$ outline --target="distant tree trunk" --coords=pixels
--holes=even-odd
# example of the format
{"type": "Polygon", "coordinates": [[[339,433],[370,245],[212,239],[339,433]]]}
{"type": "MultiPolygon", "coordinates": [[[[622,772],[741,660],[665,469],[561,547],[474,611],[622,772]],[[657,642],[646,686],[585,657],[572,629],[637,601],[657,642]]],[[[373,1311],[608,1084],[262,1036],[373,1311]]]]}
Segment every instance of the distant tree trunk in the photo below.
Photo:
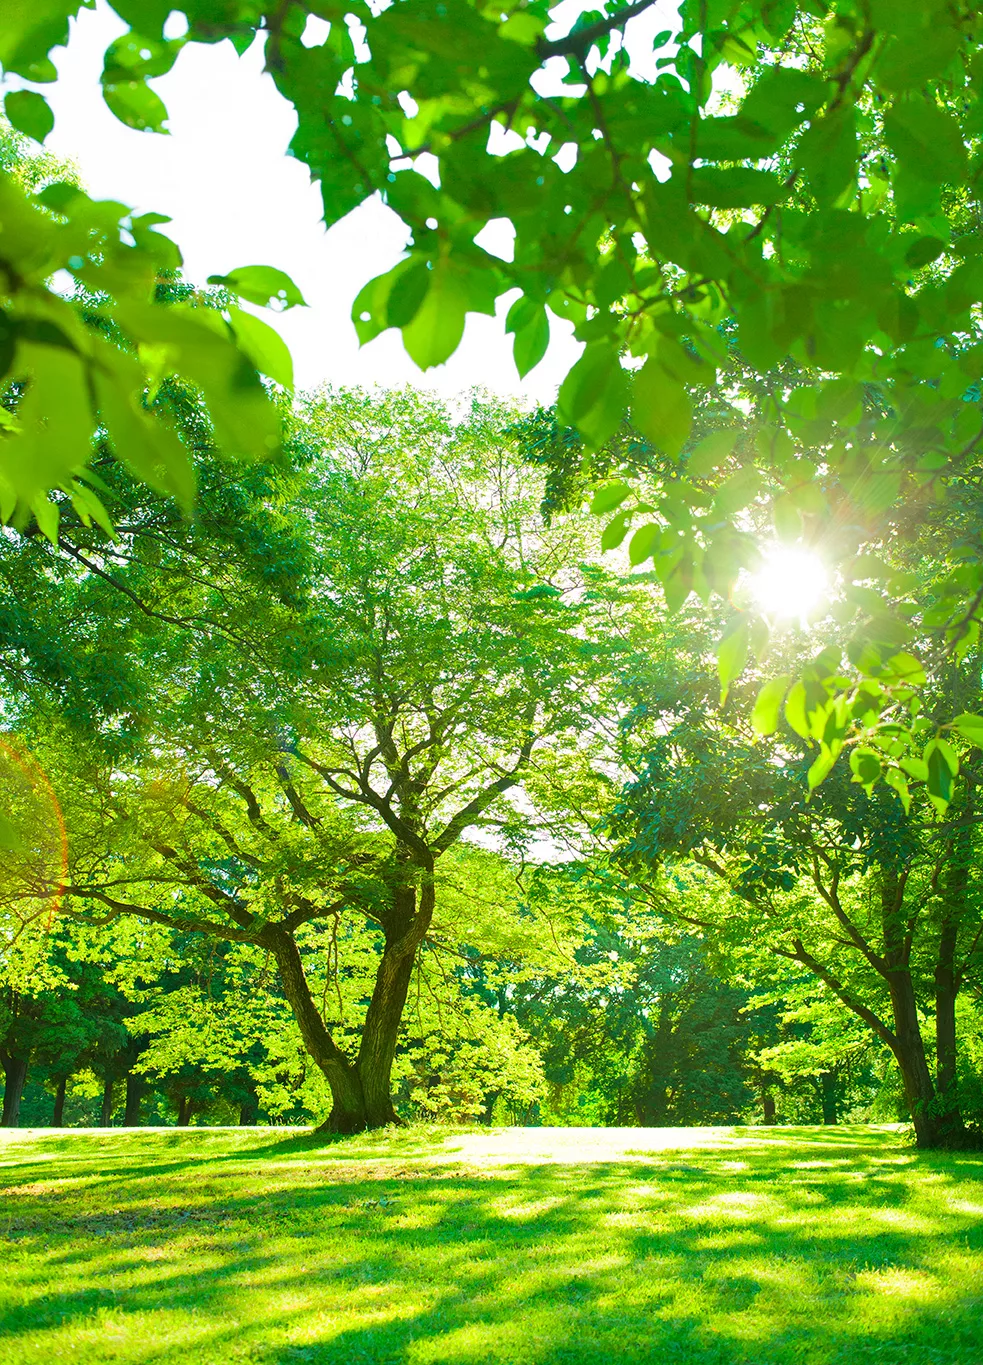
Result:
{"type": "Polygon", "coordinates": [[[259,1114],[259,1104],[257,1095],[254,1087],[252,1087],[240,1104],[239,1119],[239,1126],[253,1126],[257,1123],[259,1114]]]}
{"type": "Polygon", "coordinates": [[[13,1128],[18,1126],[21,1100],[28,1069],[28,1059],[3,1052],[0,1057],[4,1072],[4,1094],[1,1126],[13,1128]]]}
{"type": "Polygon", "coordinates": [[[772,1126],[776,1123],[776,1102],[774,1097],[769,1090],[763,1090],[762,1095],[763,1121],[765,1125],[772,1126]]]}
{"type": "Polygon", "coordinates": [[[114,1098],[115,1082],[113,1078],[107,1077],[104,1081],[100,1118],[100,1127],[110,1127],[112,1123],[112,1115],[114,1098]]]}
{"type": "Polygon", "coordinates": [[[143,1077],[129,1073],[126,1077],[126,1081],[123,1126],[128,1127],[136,1127],[141,1125],[141,1106],[145,1085],[143,1077]]]}
{"type": "Polygon", "coordinates": [[[58,1081],[55,1094],[52,1121],[52,1127],[63,1127],[63,1119],[64,1109],[67,1087],[67,1077],[61,1077],[58,1081]]]}
{"type": "Polygon", "coordinates": [[[177,1126],[189,1126],[193,1111],[193,1104],[190,1098],[186,1096],[182,1096],[179,1101],[178,1109],[177,1126]]]}
{"type": "Polygon", "coordinates": [[[968,842],[968,832],[963,830],[954,842],[952,850],[952,861],[946,881],[937,957],[934,973],[935,986],[936,1080],[940,1124],[948,1141],[957,1143],[965,1131],[959,1103],[957,1080],[956,1000],[959,988],[956,960],[960,922],[969,888],[969,867],[971,852],[968,842]]]}
{"type": "Polygon", "coordinates": [[[838,1110],[836,1088],[836,1077],[833,1071],[828,1070],[820,1073],[819,1080],[823,1119],[823,1124],[829,1126],[838,1125],[838,1110]]]}

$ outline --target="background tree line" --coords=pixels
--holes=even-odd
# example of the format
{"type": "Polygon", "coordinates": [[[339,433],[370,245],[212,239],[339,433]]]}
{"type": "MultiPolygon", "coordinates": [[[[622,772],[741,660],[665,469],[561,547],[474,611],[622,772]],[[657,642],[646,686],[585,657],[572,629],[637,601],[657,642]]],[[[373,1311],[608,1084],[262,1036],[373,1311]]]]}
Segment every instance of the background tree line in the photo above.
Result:
{"type": "MultiPolygon", "coordinates": [[[[708,648],[713,608],[667,601],[656,576],[601,557],[592,518],[547,499],[542,433],[551,423],[476,397],[456,412],[416,394],[316,394],[292,414],[284,453],[243,469],[227,465],[193,401],[177,386],[166,396],[196,453],[201,494],[193,521],[108,461],[99,467],[115,514],[113,539],[65,506],[55,543],[26,529],[1,543],[10,812],[4,860],[7,1122],[28,1076],[73,1106],[94,1089],[101,1116],[133,1116],[314,1118],[341,1132],[417,1115],[568,1121],[671,1123],[910,1114],[922,1145],[969,1141],[979,1111],[981,930],[973,763],[962,764],[942,811],[924,793],[907,801],[855,772],[812,783],[807,707],[763,725],[756,678],[732,688],[723,709],[708,648]]],[[[979,666],[974,646],[925,682],[942,707],[975,705],[979,666]]],[[[778,638],[790,673],[818,640],[837,650],[836,590],[807,630],[793,626],[778,638]]],[[[620,437],[640,478],[661,476],[661,453],[627,429],[620,437]]],[[[918,543],[895,549],[899,572],[919,572],[918,543]]],[[[24,1113],[45,1109],[36,1087],[24,1113]]]]}

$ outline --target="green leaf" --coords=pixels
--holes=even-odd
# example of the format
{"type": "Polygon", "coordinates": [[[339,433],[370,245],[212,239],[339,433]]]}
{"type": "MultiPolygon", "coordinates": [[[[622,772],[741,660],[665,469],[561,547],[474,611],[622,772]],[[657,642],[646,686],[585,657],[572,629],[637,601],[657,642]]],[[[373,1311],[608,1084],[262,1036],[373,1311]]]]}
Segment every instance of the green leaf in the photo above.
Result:
{"type": "Polygon", "coordinates": [[[717,669],[721,687],[721,706],[726,700],[732,683],[742,672],[748,657],[749,645],[749,624],[747,616],[739,616],[731,625],[720,641],[717,648],[717,669]]]}
{"type": "Polygon", "coordinates": [[[449,260],[443,259],[435,264],[430,274],[429,287],[411,322],[402,329],[404,347],[416,364],[423,370],[445,363],[456,349],[463,335],[469,299],[465,278],[449,260]]]}
{"type": "Polygon", "coordinates": [[[620,506],[631,493],[631,487],[623,481],[617,480],[602,486],[596,491],[591,502],[590,511],[596,515],[605,515],[620,506]]]}
{"type": "Polygon", "coordinates": [[[808,769],[807,778],[808,788],[812,791],[822,784],[835,765],[837,753],[824,747],[808,769]]]}
{"type": "Polygon", "coordinates": [[[49,500],[46,495],[40,495],[30,501],[30,507],[38,527],[51,544],[57,548],[58,542],[59,512],[58,506],[49,500]]]}
{"type": "Polygon", "coordinates": [[[410,324],[419,311],[428,291],[431,280],[431,269],[429,261],[418,259],[393,279],[386,303],[385,315],[387,326],[402,329],[410,324]]]}
{"type": "Polygon", "coordinates": [[[650,358],[634,378],[631,407],[632,419],[636,427],[658,448],[671,456],[678,455],[689,435],[692,421],[692,403],[683,385],[668,373],[657,360],[650,358]]]}
{"type": "Polygon", "coordinates": [[[931,797],[936,798],[936,809],[947,807],[952,797],[954,774],[948,758],[941,748],[939,742],[935,741],[926,746],[925,754],[928,770],[928,790],[931,797]]]}
{"type": "Polygon", "coordinates": [[[602,401],[605,390],[615,377],[615,372],[621,369],[618,352],[607,340],[589,344],[566,376],[560,388],[557,403],[559,419],[563,425],[576,426],[581,418],[585,416],[602,401]]]}
{"type": "Polygon", "coordinates": [[[708,477],[717,468],[721,467],[729,458],[740,435],[739,430],[732,428],[725,428],[711,433],[699,441],[687,456],[686,471],[690,478],[701,479],[708,477]]]}
{"type": "Polygon", "coordinates": [[[540,362],[546,353],[551,338],[547,311],[542,303],[527,297],[522,297],[513,304],[507,316],[505,329],[507,333],[514,333],[514,360],[520,377],[524,377],[540,362]]]}
{"type": "Polygon", "coordinates": [[[890,657],[884,667],[884,672],[914,687],[919,687],[925,684],[927,676],[924,667],[916,657],[906,652],[900,652],[890,657]]]}
{"type": "Polygon", "coordinates": [[[951,744],[940,736],[936,736],[925,748],[923,755],[924,760],[930,763],[932,754],[938,752],[953,778],[959,773],[959,759],[956,751],[951,744]]]}
{"type": "Polygon", "coordinates": [[[962,713],[951,722],[951,726],[961,738],[979,748],[983,748],[983,718],[970,713],[962,713]]]}
{"type": "Polygon", "coordinates": [[[258,371],[288,390],[293,390],[293,364],[289,349],[277,331],[265,322],[238,308],[229,308],[230,323],[237,342],[258,371]]]}
{"type": "Polygon", "coordinates": [[[115,452],[144,482],[174,497],[184,512],[189,514],[194,503],[196,488],[195,474],[188,452],[175,433],[142,407],[143,377],[139,367],[127,356],[117,352],[112,362],[94,370],[94,382],[100,415],[107,429],[110,442],[115,452]]]}
{"type": "Polygon", "coordinates": [[[953,115],[941,108],[935,101],[920,95],[913,95],[894,102],[884,117],[884,130],[886,141],[906,172],[930,184],[958,183],[966,173],[967,155],[959,125],[953,115]]]}
{"type": "Polygon", "coordinates": [[[690,180],[692,202],[723,208],[735,208],[757,206],[771,206],[788,197],[791,190],[775,173],[739,167],[702,167],[693,169],[690,180]]]}
{"type": "Polygon", "coordinates": [[[638,529],[633,536],[629,544],[629,561],[632,566],[640,564],[657,552],[661,546],[662,540],[662,529],[655,523],[647,523],[638,529]]]}
{"type": "Polygon", "coordinates": [[[851,185],[856,174],[858,152],[854,111],[851,104],[814,121],[799,143],[797,159],[805,173],[808,185],[821,209],[830,208],[851,185]]]}
{"type": "Polygon", "coordinates": [[[617,547],[623,542],[628,530],[629,519],[631,515],[630,511],[621,513],[614,517],[603,530],[600,542],[601,551],[606,552],[617,547]]]}
{"type": "Polygon", "coordinates": [[[882,762],[881,757],[875,750],[868,748],[857,748],[851,752],[849,762],[855,781],[869,789],[880,778],[882,770],[882,762]]]}
{"type": "Polygon", "coordinates": [[[906,779],[900,770],[896,768],[889,768],[884,774],[884,780],[887,785],[896,791],[901,800],[905,813],[909,813],[911,802],[910,790],[906,779]]]}
{"type": "Polygon", "coordinates": [[[47,102],[41,94],[31,91],[9,92],[4,99],[4,111],[11,125],[42,144],[54,126],[54,115],[47,102]]]}
{"type": "Polygon", "coordinates": [[[591,448],[597,449],[613,434],[624,416],[628,383],[617,349],[608,339],[588,345],[561,385],[557,401],[557,413],[561,424],[576,427],[591,448]]]}
{"type": "Polygon", "coordinates": [[[784,675],[768,681],[759,691],[751,716],[751,726],[759,734],[765,736],[773,734],[778,726],[779,712],[792,680],[790,675],[784,675]]]}
{"type": "Polygon", "coordinates": [[[808,739],[812,735],[806,707],[806,690],[804,684],[800,681],[793,684],[788,694],[785,705],[785,718],[791,729],[803,739],[808,739]]]}
{"type": "Polygon", "coordinates": [[[904,757],[899,760],[899,765],[907,775],[917,782],[928,782],[928,765],[923,759],[911,757],[904,757]]]}
{"type": "Polygon", "coordinates": [[[103,83],[104,100],[115,116],[126,125],[137,130],[166,134],[170,131],[166,128],[167,110],[161,99],[142,79],[133,79],[103,83]]]}
{"type": "Polygon", "coordinates": [[[0,7],[0,63],[7,72],[14,72],[30,80],[44,81],[55,80],[57,73],[47,55],[53,46],[66,44],[69,34],[69,17],[76,15],[82,6],[93,7],[92,0],[5,0],[0,7]]]}
{"type": "Polygon", "coordinates": [[[306,306],[304,298],[295,283],[285,272],[273,267],[262,265],[239,267],[225,275],[213,275],[208,278],[208,283],[225,287],[248,301],[264,307],[276,305],[284,311],[294,306],[306,306]]]}

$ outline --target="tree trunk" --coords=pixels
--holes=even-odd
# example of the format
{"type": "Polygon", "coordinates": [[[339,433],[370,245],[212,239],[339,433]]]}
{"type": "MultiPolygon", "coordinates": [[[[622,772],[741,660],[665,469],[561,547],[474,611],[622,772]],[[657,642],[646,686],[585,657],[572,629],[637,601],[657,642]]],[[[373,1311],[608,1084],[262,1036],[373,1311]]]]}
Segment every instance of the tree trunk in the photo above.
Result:
{"type": "Polygon", "coordinates": [[[63,1117],[67,1086],[67,1077],[61,1077],[57,1084],[55,1095],[52,1122],[52,1126],[58,1128],[63,1127],[63,1117]]]}
{"type": "Polygon", "coordinates": [[[364,1098],[366,1127],[375,1128],[400,1122],[392,1104],[391,1074],[399,1030],[418,949],[432,920],[435,901],[433,866],[431,862],[426,865],[414,864],[411,869],[419,878],[419,884],[400,888],[394,896],[393,911],[384,926],[385,944],[365,1022],[356,1066],[364,1098]]]}
{"type": "Polygon", "coordinates": [[[139,1127],[141,1122],[141,1105],[145,1083],[142,1077],[129,1073],[126,1077],[125,1102],[124,1108],[123,1127],[139,1127]]]}
{"type": "Polygon", "coordinates": [[[193,1105],[191,1100],[186,1096],[182,1096],[179,1101],[178,1109],[177,1126],[189,1126],[193,1111],[193,1105]]]}
{"type": "Polygon", "coordinates": [[[954,841],[951,854],[952,862],[946,879],[937,958],[934,972],[935,988],[936,1086],[938,1099],[939,1121],[948,1139],[958,1142],[964,1131],[957,1086],[957,1060],[956,999],[959,988],[956,960],[960,923],[969,884],[969,861],[971,854],[966,833],[962,831],[963,837],[954,841]]]}
{"type": "Polygon", "coordinates": [[[835,1074],[828,1070],[820,1073],[819,1080],[823,1119],[823,1124],[827,1126],[838,1125],[838,1112],[835,1074]]]}
{"type": "Polygon", "coordinates": [[[273,952],[283,989],[297,1021],[307,1051],[327,1079],[332,1095],[332,1111],[318,1131],[351,1134],[399,1122],[392,1103],[391,1073],[399,1029],[418,948],[430,925],[434,907],[433,865],[408,860],[407,883],[393,894],[392,906],[384,921],[385,944],[365,1022],[357,1061],[353,1064],[332,1040],[310,992],[299,951],[291,934],[275,926],[268,926],[259,940],[273,952]]]}
{"type": "Polygon", "coordinates": [[[260,941],[271,950],[277,963],[280,980],[297,1022],[307,1051],[326,1078],[332,1094],[332,1112],[320,1130],[344,1134],[358,1133],[368,1127],[360,1079],[354,1066],[333,1041],[313,1000],[295,941],[289,933],[273,926],[268,926],[260,941]]]}
{"type": "Polygon", "coordinates": [[[763,1121],[766,1126],[773,1126],[776,1122],[776,1104],[775,1099],[770,1091],[766,1090],[762,1092],[763,1121]]]}
{"type": "Polygon", "coordinates": [[[103,1096],[101,1106],[100,1127],[110,1127],[112,1123],[112,1115],[114,1099],[115,1082],[113,1078],[106,1078],[104,1082],[103,1096]]]}
{"type": "Polygon", "coordinates": [[[253,1126],[258,1122],[259,1110],[259,1103],[254,1083],[250,1082],[240,1105],[238,1126],[253,1126]]]}
{"type": "Polygon", "coordinates": [[[883,972],[890,994],[894,1027],[891,1047],[899,1066],[918,1148],[933,1148],[943,1145],[937,1110],[937,1097],[929,1069],[918,1017],[918,1010],[910,968],[910,937],[906,934],[903,914],[904,904],[904,880],[893,868],[883,868],[881,875],[881,914],[884,945],[883,972]]]}
{"type": "Polygon", "coordinates": [[[0,1056],[3,1066],[5,1083],[1,1126],[13,1128],[18,1126],[20,1105],[28,1069],[28,1059],[5,1053],[0,1056]]]}
{"type": "Polygon", "coordinates": [[[937,1099],[928,1064],[917,1015],[917,1008],[910,971],[897,969],[890,974],[889,984],[894,1022],[895,1042],[891,1045],[901,1073],[906,1098],[919,1148],[934,1148],[944,1145],[944,1133],[937,1114],[937,1099]]]}

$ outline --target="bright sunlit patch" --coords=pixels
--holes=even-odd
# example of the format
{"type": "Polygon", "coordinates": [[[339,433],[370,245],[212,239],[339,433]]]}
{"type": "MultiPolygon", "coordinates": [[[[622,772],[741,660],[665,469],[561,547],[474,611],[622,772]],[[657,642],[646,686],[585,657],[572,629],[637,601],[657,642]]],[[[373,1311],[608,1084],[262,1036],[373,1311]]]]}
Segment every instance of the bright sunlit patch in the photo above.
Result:
{"type": "Polygon", "coordinates": [[[751,591],[764,614],[775,620],[804,620],[822,597],[828,582],[826,570],[817,555],[806,549],[779,547],[766,552],[762,566],[750,581],[751,591]]]}

